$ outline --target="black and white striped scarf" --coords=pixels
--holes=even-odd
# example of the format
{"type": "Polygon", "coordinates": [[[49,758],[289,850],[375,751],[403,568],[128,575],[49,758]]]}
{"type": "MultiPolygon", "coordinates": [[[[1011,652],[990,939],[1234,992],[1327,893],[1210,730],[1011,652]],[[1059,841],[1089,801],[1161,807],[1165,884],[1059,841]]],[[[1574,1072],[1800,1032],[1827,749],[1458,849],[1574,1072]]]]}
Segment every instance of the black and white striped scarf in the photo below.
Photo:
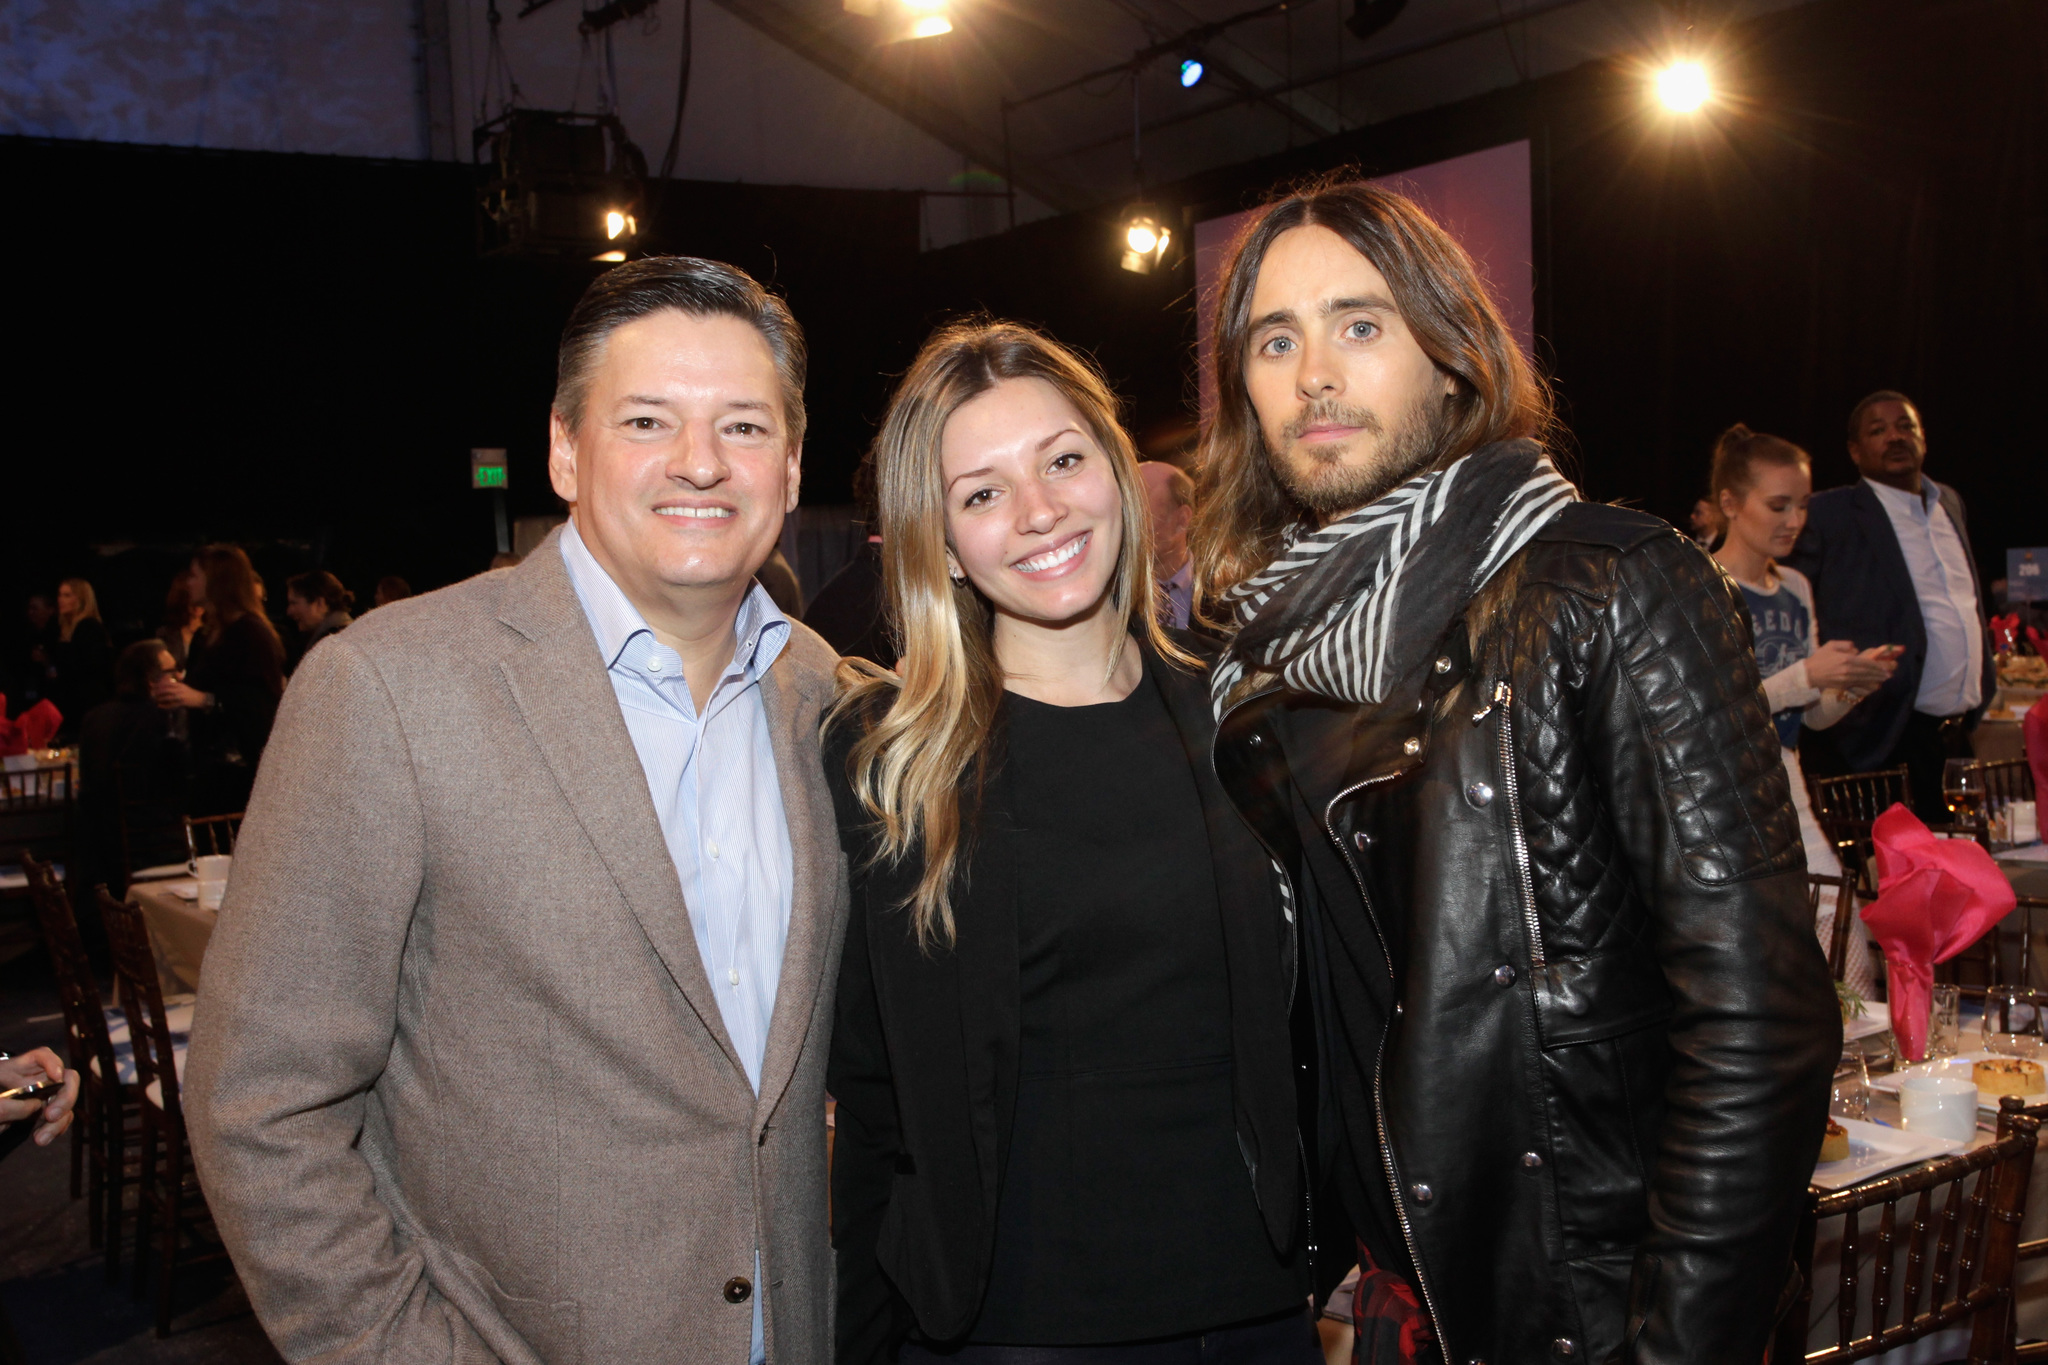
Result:
{"type": "Polygon", "coordinates": [[[1290,689],[1357,704],[1379,704],[1415,670],[1474,593],[1578,493],[1538,444],[1522,438],[1482,447],[1443,469],[1415,477],[1364,507],[1316,530],[1300,526],[1268,568],[1232,588],[1222,599],[1239,627],[1230,649],[1212,670],[1212,701],[1220,721],[1232,692],[1248,674],[1273,676],[1290,689]]]}

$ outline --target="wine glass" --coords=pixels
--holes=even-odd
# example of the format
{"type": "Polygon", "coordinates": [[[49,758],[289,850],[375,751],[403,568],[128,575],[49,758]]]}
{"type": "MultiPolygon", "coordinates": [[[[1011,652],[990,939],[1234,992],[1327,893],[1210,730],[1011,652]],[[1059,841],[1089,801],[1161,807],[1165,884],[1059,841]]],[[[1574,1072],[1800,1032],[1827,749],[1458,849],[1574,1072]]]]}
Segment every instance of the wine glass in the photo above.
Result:
{"type": "Polygon", "coordinates": [[[2044,1038],[2041,999],[2035,990],[2017,986],[1993,986],[1987,990],[1982,1027],[1983,1050],[1993,1054],[2039,1060],[2048,1046],[2048,1038],[2044,1038]]]}
{"type": "Polygon", "coordinates": [[[1981,769],[1976,760],[1964,758],[1950,758],[1945,761],[1943,776],[1944,797],[1954,824],[1969,824],[1977,819],[1983,804],[1983,779],[1981,769]]]}

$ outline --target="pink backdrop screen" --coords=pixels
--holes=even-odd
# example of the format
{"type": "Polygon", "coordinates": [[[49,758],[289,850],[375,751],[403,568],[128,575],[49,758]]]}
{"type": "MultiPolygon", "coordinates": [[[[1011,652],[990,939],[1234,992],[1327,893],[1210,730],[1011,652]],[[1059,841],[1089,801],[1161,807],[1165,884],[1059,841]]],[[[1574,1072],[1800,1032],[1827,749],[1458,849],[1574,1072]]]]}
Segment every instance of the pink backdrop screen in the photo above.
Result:
{"type": "MultiPolygon", "coordinates": [[[[1520,141],[1383,177],[1373,182],[1399,191],[1416,200],[1464,246],[1484,276],[1493,298],[1527,355],[1533,353],[1533,279],[1529,142],[1520,141]]],[[[1210,337],[1222,264],[1228,246],[1253,215],[1248,211],[1196,223],[1194,231],[1196,260],[1201,398],[1204,414],[1212,410],[1215,397],[1210,337]]]]}

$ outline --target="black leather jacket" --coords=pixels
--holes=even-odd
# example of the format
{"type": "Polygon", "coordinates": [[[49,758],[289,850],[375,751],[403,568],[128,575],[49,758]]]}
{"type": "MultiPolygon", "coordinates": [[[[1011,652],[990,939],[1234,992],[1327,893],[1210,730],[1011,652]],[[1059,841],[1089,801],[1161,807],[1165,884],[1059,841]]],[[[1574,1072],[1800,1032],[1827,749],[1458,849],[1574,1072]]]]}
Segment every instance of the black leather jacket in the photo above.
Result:
{"type": "Polygon", "coordinates": [[[1323,1160],[1335,1166],[1348,1139],[1384,1226],[1395,1226],[1448,1362],[1757,1362],[1789,1275],[1791,1239],[1821,1137],[1841,1038],[1838,1012],[1805,900],[1801,840],[1752,653],[1749,614],[1714,563],[1666,524],[1633,511],[1579,503],[1560,515],[1519,556],[1520,587],[1473,659],[1462,620],[1445,637],[1420,689],[1375,708],[1342,707],[1280,692],[1238,704],[1220,729],[1215,762],[1226,789],[1289,875],[1305,908],[1321,1044],[1323,1160]],[[1362,1045],[1357,1007],[1340,1020],[1327,984],[1336,958],[1371,954],[1389,997],[1362,1045]]]}

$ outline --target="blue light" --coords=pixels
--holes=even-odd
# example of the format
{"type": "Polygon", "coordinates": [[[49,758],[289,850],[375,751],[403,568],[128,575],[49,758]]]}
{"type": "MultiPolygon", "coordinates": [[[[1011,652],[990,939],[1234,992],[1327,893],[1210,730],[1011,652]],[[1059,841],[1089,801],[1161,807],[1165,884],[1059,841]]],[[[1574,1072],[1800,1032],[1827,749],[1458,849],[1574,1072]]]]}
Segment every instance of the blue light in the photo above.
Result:
{"type": "Polygon", "coordinates": [[[1204,73],[1204,65],[1200,60],[1189,58],[1183,60],[1180,65],[1180,83],[1183,88],[1191,88],[1202,80],[1204,73]]]}

